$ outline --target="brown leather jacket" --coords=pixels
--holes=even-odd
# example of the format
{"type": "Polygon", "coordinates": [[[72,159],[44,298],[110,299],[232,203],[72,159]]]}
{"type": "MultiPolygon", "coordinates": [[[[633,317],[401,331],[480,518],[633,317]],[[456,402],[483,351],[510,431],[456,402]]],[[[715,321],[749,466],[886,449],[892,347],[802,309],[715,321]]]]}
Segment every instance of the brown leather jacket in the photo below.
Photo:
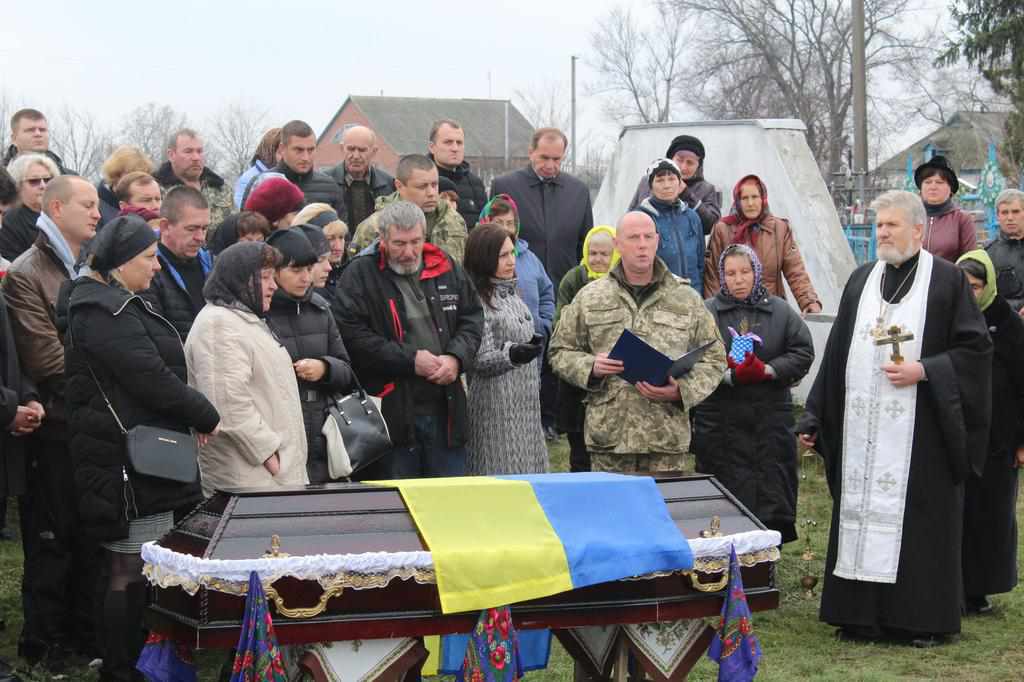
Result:
{"type": "Polygon", "coordinates": [[[9,268],[3,282],[3,289],[10,311],[11,323],[17,349],[23,370],[38,386],[47,414],[46,422],[60,427],[64,426],[63,393],[64,363],[64,346],[58,333],[56,321],[56,304],[59,291],[63,283],[69,279],[66,270],[53,250],[47,237],[41,233],[33,246],[19,256],[9,268]]]}
{"type": "MultiPolygon", "coordinates": [[[[805,311],[813,304],[821,305],[820,300],[813,286],[787,220],[769,215],[760,226],[756,244],[752,246],[763,266],[763,283],[769,293],[782,298],[786,297],[781,275],[785,277],[801,311],[805,311]]],[[[720,289],[718,262],[721,254],[732,242],[733,227],[718,221],[712,231],[705,257],[704,282],[704,299],[712,298],[720,289]]]]}

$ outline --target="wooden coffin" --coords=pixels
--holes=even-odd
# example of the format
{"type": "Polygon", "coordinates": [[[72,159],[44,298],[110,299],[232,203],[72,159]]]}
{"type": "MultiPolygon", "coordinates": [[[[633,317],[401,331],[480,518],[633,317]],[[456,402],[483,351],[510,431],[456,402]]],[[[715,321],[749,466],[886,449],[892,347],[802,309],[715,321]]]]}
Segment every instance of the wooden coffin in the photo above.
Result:
{"type": "MultiPolygon", "coordinates": [[[[207,559],[250,559],[263,557],[271,548],[271,537],[280,538],[278,551],[292,555],[423,551],[425,547],[397,490],[353,484],[326,484],[301,488],[218,492],[195,510],[158,542],[162,548],[207,559]]],[[[316,580],[278,579],[268,592],[277,635],[281,644],[413,636],[470,631],[479,614],[442,614],[435,585],[412,580],[393,579],[383,587],[340,590],[340,594],[328,595],[316,580]]],[[[512,611],[517,627],[565,627],[662,621],[712,616],[720,612],[726,572],[701,573],[699,561],[692,574],[671,574],[599,584],[515,605],[512,611]]],[[[246,597],[201,585],[193,596],[180,587],[154,587],[147,619],[152,629],[202,648],[226,648],[236,645],[246,597]]],[[[672,517],[686,538],[698,538],[718,516],[722,536],[765,529],[713,476],[691,476],[657,481],[672,517]]],[[[741,570],[750,607],[755,611],[776,608],[779,602],[772,560],[759,560],[741,570]]]]}

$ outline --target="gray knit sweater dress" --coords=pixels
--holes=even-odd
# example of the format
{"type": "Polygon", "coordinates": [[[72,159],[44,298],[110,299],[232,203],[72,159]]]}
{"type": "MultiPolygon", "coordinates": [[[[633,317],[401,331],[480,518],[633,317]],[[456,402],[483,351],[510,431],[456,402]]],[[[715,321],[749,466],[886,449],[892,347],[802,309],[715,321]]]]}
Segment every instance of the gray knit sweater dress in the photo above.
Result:
{"type": "Polygon", "coordinates": [[[467,376],[469,389],[468,402],[469,450],[467,461],[467,474],[478,475],[545,473],[548,469],[548,452],[542,429],[540,409],[538,358],[525,365],[513,365],[508,357],[512,344],[529,342],[535,332],[531,314],[518,293],[515,279],[509,280],[496,280],[491,305],[484,304],[484,332],[475,363],[467,376]]]}

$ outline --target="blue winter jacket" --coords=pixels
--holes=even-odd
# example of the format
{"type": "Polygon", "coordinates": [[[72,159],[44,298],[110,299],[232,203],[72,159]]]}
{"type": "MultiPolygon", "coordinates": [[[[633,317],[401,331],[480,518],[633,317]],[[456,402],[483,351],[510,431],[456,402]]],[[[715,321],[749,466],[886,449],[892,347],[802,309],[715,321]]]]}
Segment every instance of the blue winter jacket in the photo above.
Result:
{"type": "Polygon", "coordinates": [[[551,334],[555,311],[555,291],[543,265],[537,256],[529,250],[528,243],[522,239],[517,239],[516,275],[519,291],[533,318],[536,333],[547,337],[551,334]]]}
{"type": "Polygon", "coordinates": [[[691,286],[703,297],[703,278],[705,242],[701,220],[696,211],[688,207],[685,202],[678,200],[673,204],[652,197],[643,200],[638,208],[652,217],[659,235],[658,257],[663,260],[673,274],[688,279],[691,286]]]}
{"type": "Polygon", "coordinates": [[[234,202],[235,208],[241,210],[242,204],[242,200],[244,197],[245,191],[254,178],[269,169],[261,160],[257,159],[238,179],[235,185],[234,192],[234,202]]]}

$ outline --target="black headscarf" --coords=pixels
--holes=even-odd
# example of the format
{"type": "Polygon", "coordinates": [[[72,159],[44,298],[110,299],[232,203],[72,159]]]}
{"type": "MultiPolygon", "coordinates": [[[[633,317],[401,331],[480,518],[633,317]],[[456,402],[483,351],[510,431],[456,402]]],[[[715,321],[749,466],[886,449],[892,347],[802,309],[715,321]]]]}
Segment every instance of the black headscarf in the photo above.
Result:
{"type": "Polygon", "coordinates": [[[267,259],[265,254],[268,250],[274,254],[270,264],[275,265],[280,262],[280,256],[274,248],[262,242],[243,241],[232,245],[221,253],[207,279],[203,289],[204,299],[211,304],[244,309],[260,317],[264,317],[261,277],[261,272],[267,259]]]}
{"type": "Polygon", "coordinates": [[[125,215],[108,222],[88,246],[87,261],[91,268],[106,278],[111,271],[130,261],[157,241],[156,233],[146,221],[135,215],[125,215]]]}

